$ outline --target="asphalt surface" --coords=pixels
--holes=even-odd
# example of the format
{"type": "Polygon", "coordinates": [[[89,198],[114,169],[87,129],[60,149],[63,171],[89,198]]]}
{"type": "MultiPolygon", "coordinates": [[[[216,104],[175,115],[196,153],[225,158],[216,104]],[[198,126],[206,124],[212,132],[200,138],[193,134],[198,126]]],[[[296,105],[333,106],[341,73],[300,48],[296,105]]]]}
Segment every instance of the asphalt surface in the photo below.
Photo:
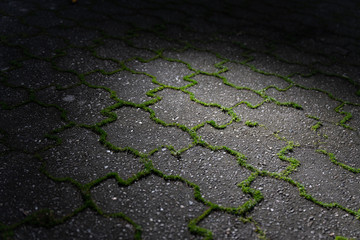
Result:
{"type": "Polygon", "coordinates": [[[32,1],[0,0],[0,231],[2,239],[335,239],[360,239],[360,3],[351,0],[285,1],[164,1],[160,0],[100,1],[79,0],[73,4],[69,1],[32,1]]]}

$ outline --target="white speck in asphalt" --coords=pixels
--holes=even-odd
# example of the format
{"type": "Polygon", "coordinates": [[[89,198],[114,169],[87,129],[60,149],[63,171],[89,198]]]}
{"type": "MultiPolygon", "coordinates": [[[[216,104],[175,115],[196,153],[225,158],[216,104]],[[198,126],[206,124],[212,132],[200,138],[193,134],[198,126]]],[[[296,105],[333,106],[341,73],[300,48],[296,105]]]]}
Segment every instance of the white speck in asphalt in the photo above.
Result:
{"type": "Polygon", "coordinates": [[[62,100],[67,102],[71,102],[75,100],[75,96],[71,95],[68,95],[63,98],[62,99],[62,100]]]}

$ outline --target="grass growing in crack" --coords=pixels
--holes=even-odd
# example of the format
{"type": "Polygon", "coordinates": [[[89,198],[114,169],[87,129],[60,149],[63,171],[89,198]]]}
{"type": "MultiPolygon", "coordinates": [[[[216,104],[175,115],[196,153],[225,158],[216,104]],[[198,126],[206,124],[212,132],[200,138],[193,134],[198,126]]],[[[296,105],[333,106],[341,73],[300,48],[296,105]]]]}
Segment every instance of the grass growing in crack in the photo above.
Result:
{"type": "Polygon", "coordinates": [[[360,173],[360,168],[354,168],[350,166],[345,164],[338,161],[333,153],[330,153],[325,150],[319,149],[315,152],[321,153],[328,156],[330,158],[331,162],[349,171],[353,173],[360,173]]]}
{"type": "Polygon", "coordinates": [[[203,236],[204,238],[204,239],[208,240],[213,239],[211,231],[207,229],[199,227],[198,224],[199,222],[205,218],[212,212],[213,208],[211,207],[210,207],[202,214],[196,218],[193,219],[189,222],[188,227],[189,231],[192,233],[203,236]]]}
{"type": "Polygon", "coordinates": [[[321,122],[320,121],[318,122],[310,128],[312,129],[312,130],[316,132],[321,126],[323,126],[321,122]]]}
{"type": "Polygon", "coordinates": [[[353,238],[349,238],[341,236],[337,236],[336,235],[335,240],[357,240],[353,238]]]}
{"type": "Polygon", "coordinates": [[[345,105],[344,101],[343,103],[339,105],[339,106],[335,108],[335,111],[339,113],[340,114],[345,115],[345,116],[338,124],[343,127],[351,130],[355,130],[353,128],[348,125],[344,124],[347,122],[351,119],[352,119],[352,114],[348,112],[342,111],[341,110],[345,105]]]}
{"type": "MultiPolygon", "coordinates": [[[[228,208],[222,208],[202,198],[199,187],[178,176],[167,176],[153,169],[149,163],[143,163],[146,170],[139,172],[126,180],[122,179],[115,173],[110,173],[86,185],[81,185],[71,178],[56,178],[45,172],[45,175],[55,182],[66,182],[75,186],[82,194],[85,204],[72,214],[60,220],[54,218],[52,210],[43,209],[29,217],[25,221],[21,221],[13,228],[0,223],[0,230],[3,236],[11,236],[11,230],[24,224],[49,227],[63,223],[85,209],[89,208],[105,217],[117,217],[123,219],[132,225],[135,230],[135,239],[141,239],[141,227],[128,217],[121,213],[104,214],[101,209],[96,206],[89,193],[90,189],[96,185],[111,178],[115,178],[121,185],[128,186],[139,180],[152,174],[156,174],[164,179],[185,182],[194,189],[194,198],[209,207],[204,213],[190,221],[188,227],[191,232],[203,236],[207,239],[212,239],[212,231],[199,227],[198,223],[215,211],[221,210],[234,215],[249,213],[254,206],[263,199],[261,192],[250,188],[251,182],[259,175],[265,175],[289,182],[298,188],[301,196],[323,207],[335,207],[349,211],[338,204],[325,204],[318,201],[308,194],[302,185],[285,177],[295,170],[299,163],[294,159],[286,156],[296,146],[291,142],[277,154],[281,160],[290,162],[290,166],[281,174],[270,173],[265,171],[260,171],[246,162],[246,157],[240,153],[226,146],[212,146],[203,142],[196,132],[200,128],[207,124],[217,129],[224,129],[233,122],[240,120],[232,109],[241,104],[246,104],[250,109],[257,108],[266,102],[272,102],[278,105],[302,109],[301,105],[291,102],[282,103],[265,95],[266,90],[270,88],[285,92],[295,85],[289,76],[281,76],[277,74],[264,72],[247,63],[255,59],[248,53],[259,52],[241,43],[237,43],[245,52],[241,55],[247,59],[237,63],[249,67],[254,72],[277,77],[290,84],[287,88],[281,89],[275,86],[270,86],[261,91],[234,85],[230,83],[220,74],[228,70],[223,64],[234,61],[222,57],[219,53],[207,51],[222,60],[214,65],[219,71],[215,73],[207,73],[199,71],[184,61],[167,59],[162,56],[162,50],[158,51],[142,48],[138,48],[132,43],[132,39],[139,36],[137,32],[144,29],[133,26],[131,34],[120,39],[133,48],[149,50],[157,55],[153,58],[145,60],[138,57],[134,57],[121,62],[117,59],[103,58],[97,55],[93,44],[84,48],[90,51],[95,58],[102,60],[108,60],[119,64],[120,68],[112,72],[106,72],[100,69],[81,74],[72,70],[62,69],[55,64],[53,60],[67,55],[66,49],[75,49],[71,42],[67,42],[68,48],[55,50],[56,55],[50,59],[40,58],[30,53],[31,51],[24,46],[11,44],[4,36],[0,37],[1,42],[10,47],[16,47],[21,49],[27,58],[40,59],[51,62],[55,71],[73,73],[79,78],[81,83],[91,88],[100,88],[109,92],[111,98],[118,102],[115,106],[111,106],[100,112],[108,119],[91,126],[79,125],[90,129],[99,135],[101,143],[107,148],[116,152],[121,151],[127,152],[144,159],[159,150],[152,150],[148,155],[140,153],[137,149],[128,147],[120,148],[107,141],[107,133],[100,128],[105,125],[113,123],[117,118],[116,114],[112,111],[123,106],[138,107],[150,113],[150,117],[155,123],[169,127],[176,127],[188,133],[193,140],[192,144],[185,148],[177,150],[172,146],[165,145],[174,156],[181,157],[182,153],[193,146],[198,145],[214,150],[223,150],[237,157],[239,165],[254,172],[251,176],[239,184],[243,192],[251,195],[253,199],[236,209],[228,208]],[[224,108],[219,104],[209,104],[199,101],[188,91],[193,101],[204,106],[216,107],[229,114],[233,118],[228,124],[218,125],[212,120],[203,123],[191,129],[179,124],[167,124],[156,117],[154,112],[147,107],[158,102],[162,99],[154,94],[166,88],[184,91],[198,83],[191,78],[197,74],[213,75],[223,80],[224,84],[239,90],[246,90],[251,91],[264,98],[263,103],[253,106],[248,102],[243,101],[230,108],[224,108]],[[122,70],[137,74],[147,75],[158,87],[147,92],[146,95],[155,98],[139,106],[134,103],[121,101],[112,89],[88,84],[84,81],[84,76],[96,72],[110,75],[122,70]],[[143,63],[152,61],[158,58],[162,58],[168,61],[173,61],[185,64],[193,73],[182,78],[190,84],[180,88],[166,85],[157,81],[156,77],[146,73],[139,73],[129,68],[124,67],[126,62],[136,59],[143,63]]],[[[0,105],[5,109],[15,109],[21,105],[33,102],[43,107],[55,107],[61,114],[61,119],[65,121],[67,125],[47,134],[46,137],[55,140],[57,144],[61,144],[60,139],[53,136],[76,124],[67,120],[67,112],[58,105],[47,105],[36,100],[34,89],[19,87],[9,86],[14,89],[25,89],[29,95],[28,101],[13,106],[9,106],[1,100],[0,105]]],[[[353,168],[338,161],[333,154],[321,149],[317,152],[327,155],[333,163],[353,173],[359,173],[359,169],[353,168]]],[[[346,123],[352,118],[351,113],[340,111],[347,104],[352,104],[339,101],[343,103],[334,110],[345,117],[338,124],[344,127],[351,129],[346,123]]],[[[304,66],[302,63],[293,63],[276,55],[273,48],[265,53],[281,61],[304,66]]],[[[101,45],[103,40],[107,38],[118,38],[103,32],[101,39],[96,39],[92,42],[97,46],[101,45]]],[[[265,235],[252,218],[245,218],[253,223],[259,238],[265,239],[265,235]]],[[[12,61],[9,71],[23,66],[22,61],[12,61]]],[[[158,34],[166,28],[166,24],[155,26],[153,31],[158,34]]],[[[200,50],[193,47],[190,43],[186,43],[184,49],[200,50]]],[[[76,85],[63,88],[56,84],[56,90],[70,89],[76,85]]],[[[316,132],[321,125],[319,122],[311,128],[316,132]]],[[[77,19],[69,19],[78,25],[84,27],[77,19]]],[[[327,94],[331,99],[335,99],[329,92],[319,91],[327,94]]],[[[252,128],[255,123],[250,122],[245,124],[252,128]]],[[[343,240],[348,238],[336,236],[336,240],[343,240]]],[[[355,215],[360,220],[360,208],[355,215]]],[[[288,141],[277,134],[278,140],[288,141]]],[[[319,117],[307,116],[313,119],[319,121],[319,117]]],[[[50,146],[38,152],[44,151],[55,146],[50,146]]],[[[47,33],[47,29],[42,29],[42,33],[47,33]]],[[[88,29],[100,30],[90,27],[88,29]]],[[[355,94],[360,95],[360,90],[355,94]]],[[[312,72],[309,76],[316,74],[312,72]]]]}
{"type": "Polygon", "coordinates": [[[289,154],[287,153],[292,152],[295,147],[299,147],[300,146],[295,144],[291,141],[289,141],[287,146],[281,149],[277,155],[280,160],[289,162],[290,164],[285,170],[281,172],[282,177],[283,176],[287,176],[293,172],[300,166],[300,162],[296,159],[291,157],[287,157],[286,154],[289,154]]]}
{"type": "Polygon", "coordinates": [[[258,239],[264,240],[268,240],[270,239],[266,237],[266,232],[260,228],[260,227],[259,223],[255,221],[252,217],[248,217],[244,218],[245,217],[240,217],[240,219],[243,223],[247,224],[245,223],[250,223],[254,225],[255,231],[257,234],[258,239]]]}
{"type": "Polygon", "coordinates": [[[320,119],[318,117],[310,115],[307,115],[305,116],[311,119],[313,119],[319,121],[320,119]]]}
{"type": "Polygon", "coordinates": [[[259,125],[258,122],[246,121],[245,124],[246,125],[249,127],[255,127],[259,125]]]}

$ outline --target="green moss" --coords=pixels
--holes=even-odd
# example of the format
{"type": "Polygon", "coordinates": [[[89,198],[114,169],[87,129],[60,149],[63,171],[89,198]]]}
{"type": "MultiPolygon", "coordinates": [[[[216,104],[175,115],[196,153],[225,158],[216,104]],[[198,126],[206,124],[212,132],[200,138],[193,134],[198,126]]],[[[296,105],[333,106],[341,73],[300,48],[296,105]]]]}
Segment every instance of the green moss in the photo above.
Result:
{"type": "Polygon", "coordinates": [[[345,164],[338,161],[333,153],[328,152],[325,150],[319,149],[315,152],[321,153],[328,156],[330,158],[331,162],[351,172],[356,173],[360,173],[360,168],[354,168],[350,166],[345,164]]]}
{"type": "Polygon", "coordinates": [[[310,115],[306,115],[306,117],[319,121],[320,119],[318,117],[310,115]]]}
{"type": "MultiPolygon", "coordinates": [[[[0,223],[0,231],[4,239],[13,236],[13,230],[23,225],[28,224],[39,227],[51,227],[62,224],[87,208],[105,217],[121,218],[133,226],[135,230],[134,239],[141,239],[142,228],[129,217],[122,213],[114,213],[106,214],[97,206],[90,193],[92,188],[110,179],[114,180],[121,186],[125,187],[151,175],[156,175],[167,181],[179,181],[192,188],[194,193],[193,198],[208,208],[203,213],[188,222],[189,232],[202,236],[206,239],[212,239],[212,232],[208,229],[199,227],[199,223],[215,211],[220,211],[237,216],[241,216],[243,223],[252,223],[259,239],[266,239],[265,232],[260,229],[260,225],[250,217],[245,217],[265,198],[260,191],[250,186],[259,177],[270,177],[280,181],[284,181],[299,189],[300,196],[324,208],[337,208],[354,216],[360,220],[360,208],[357,212],[346,208],[337,203],[326,203],[319,201],[307,192],[305,187],[288,176],[295,171],[300,164],[298,160],[289,156],[295,147],[300,147],[284,137],[279,137],[279,131],[274,133],[276,140],[284,141],[288,144],[276,154],[279,159],[288,163],[288,167],[282,173],[262,171],[247,162],[247,156],[227,146],[218,146],[212,145],[202,140],[197,131],[208,124],[215,129],[224,129],[235,122],[239,122],[240,118],[233,110],[242,104],[250,109],[256,109],[265,104],[276,104],[280,106],[290,107],[301,110],[302,106],[293,102],[280,102],[266,94],[267,90],[271,89],[281,92],[285,92],[294,87],[326,94],[329,98],[340,103],[335,109],[336,113],[344,115],[342,120],[338,124],[348,129],[353,129],[347,124],[352,118],[352,113],[341,111],[345,105],[360,106],[337,98],[329,92],[319,89],[304,87],[292,81],[292,77],[298,75],[309,77],[321,74],[347,80],[358,89],[358,85],[350,78],[313,69],[310,74],[292,73],[286,76],[261,70],[250,64],[255,58],[251,53],[258,52],[258,49],[252,49],[239,41],[234,43],[243,51],[242,56],[246,60],[238,61],[228,59],[216,52],[196,48],[189,42],[185,43],[176,39],[166,39],[167,41],[181,43],[183,48],[175,51],[182,52],[187,50],[207,52],[219,58],[219,62],[214,64],[218,72],[211,73],[198,70],[189,63],[181,60],[167,58],[163,56],[164,49],[148,50],[155,54],[151,59],[145,59],[135,56],[123,61],[113,58],[105,58],[98,55],[95,48],[104,44],[104,39],[110,38],[117,39],[135,49],[143,49],[134,45],[133,39],[138,38],[140,31],[152,32],[162,39],[167,38],[161,34],[167,29],[167,24],[159,24],[150,29],[145,29],[133,26],[125,37],[116,37],[102,31],[101,39],[94,39],[93,43],[83,48],[88,51],[97,59],[111,61],[118,64],[119,68],[109,72],[102,69],[96,69],[83,74],[72,70],[63,69],[55,64],[57,59],[66,56],[68,52],[76,48],[71,42],[65,41],[68,46],[63,49],[54,49],[55,55],[48,59],[32,55],[30,50],[24,46],[11,43],[5,36],[0,36],[1,43],[9,47],[21,50],[26,57],[10,63],[11,67],[5,71],[0,71],[2,85],[15,89],[23,89],[29,94],[28,99],[17,105],[10,105],[5,102],[0,102],[1,108],[11,110],[31,102],[43,107],[56,109],[61,115],[61,120],[66,123],[61,127],[50,132],[45,135],[48,139],[55,140],[56,143],[40,150],[33,155],[43,162],[39,171],[52,181],[71,184],[82,195],[83,205],[68,215],[62,218],[56,218],[53,211],[49,209],[43,209],[10,226],[0,223]],[[176,175],[166,175],[155,168],[149,158],[155,154],[163,147],[167,148],[174,157],[181,158],[182,154],[196,145],[215,151],[223,151],[235,157],[240,167],[251,171],[250,176],[237,185],[250,199],[243,204],[235,208],[219,206],[210,201],[204,199],[200,187],[184,178],[176,175]],[[47,163],[41,158],[42,152],[61,144],[63,140],[56,136],[67,129],[75,126],[83,127],[89,129],[98,135],[100,143],[106,148],[116,152],[127,152],[136,158],[143,164],[144,170],[138,172],[126,179],[121,178],[116,172],[108,173],[87,184],[82,184],[69,177],[57,178],[46,171],[47,163]],[[10,72],[22,68],[24,59],[39,59],[52,63],[53,70],[63,73],[69,73],[78,78],[78,83],[67,87],[55,85],[57,91],[68,90],[80,85],[84,85],[89,88],[99,89],[109,92],[110,98],[117,103],[104,109],[100,112],[106,119],[92,125],[77,124],[68,120],[67,112],[58,105],[45,104],[37,99],[37,91],[42,90],[12,86],[5,72],[10,72]],[[181,149],[175,149],[173,145],[166,144],[155,147],[149,154],[144,154],[133,148],[129,147],[120,148],[112,144],[107,138],[107,132],[101,128],[113,123],[118,119],[114,111],[123,107],[137,108],[149,113],[149,118],[161,126],[177,128],[187,133],[192,141],[188,146],[181,149]],[[214,120],[205,121],[190,129],[183,125],[174,123],[168,124],[157,117],[151,107],[162,100],[156,93],[168,88],[183,92],[188,95],[195,104],[218,109],[230,116],[231,120],[227,123],[220,125],[214,120]],[[126,71],[136,76],[145,76],[156,86],[145,94],[152,99],[141,104],[137,104],[121,100],[115,91],[110,88],[89,84],[84,77],[94,73],[110,76],[122,71],[126,71]],[[213,76],[219,80],[227,87],[256,94],[264,100],[254,106],[249,101],[240,101],[230,108],[217,103],[210,103],[199,100],[190,89],[199,83],[193,79],[197,75],[213,76]],[[145,72],[138,72],[127,66],[131,61],[136,60],[142,63],[147,63],[161,58],[166,61],[182,63],[191,73],[183,78],[187,85],[180,87],[171,86],[160,82],[156,77],[145,72]],[[273,85],[268,86],[261,90],[257,90],[232,83],[222,74],[230,70],[225,65],[229,62],[242,65],[255,73],[277,78],[289,84],[283,88],[273,85]]],[[[350,172],[358,174],[360,170],[342,163],[336,159],[335,155],[324,150],[317,150],[317,152],[327,155],[332,163],[350,172]]],[[[267,45],[269,49],[263,53],[283,63],[309,67],[299,62],[291,62],[275,54],[276,44],[272,43],[267,45]]],[[[311,129],[316,132],[322,125],[319,118],[309,115],[307,117],[318,121],[311,129]]],[[[257,122],[246,121],[245,125],[252,127],[260,126],[257,122]]],[[[339,240],[347,238],[336,235],[335,239],[339,240]]],[[[42,34],[48,34],[46,29],[42,29],[42,34]]],[[[23,38],[33,37],[24,35],[18,35],[23,38]]],[[[83,26],[80,21],[76,23],[79,27],[83,26]]],[[[1,139],[1,143],[7,144],[6,140],[1,139]]],[[[355,93],[360,97],[360,89],[355,93]]],[[[208,39],[202,43],[210,43],[208,39]]],[[[286,43],[293,48],[297,47],[286,43]]],[[[220,41],[221,37],[215,40],[220,41]]],[[[329,137],[324,133],[325,138],[329,137]]],[[[89,29],[98,30],[90,27],[89,29]]]]}
{"type": "Polygon", "coordinates": [[[58,222],[55,218],[54,211],[53,211],[49,209],[43,209],[37,212],[29,218],[29,223],[34,226],[39,227],[44,227],[49,228],[58,224],[58,222]]]}
{"type": "Polygon", "coordinates": [[[188,228],[191,233],[202,236],[206,239],[208,240],[214,238],[212,237],[212,233],[210,230],[197,226],[198,223],[203,219],[209,215],[213,210],[214,209],[210,207],[202,214],[198,217],[191,220],[188,225],[188,228]]]}
{"type": "Polygon", "coordinates": [[[352,238],[348,238],[341,236],[337,236],[336,235],[335,240],[356,240],[352,238]]]}
{"type": "Polygon", "coordinates": [[[258,122],[256,122],[246,121],[245,124],[246,125],[250,127],[254,127],[258,126],[258,122]]]}
{"type": "Polygon", "coordinates": [[[302,110],[303,109],[302,106],[296,103],[292,102],[283,102],[285,103],[280,103],[277,105],[292,107],[296,109],[302,110]]]}
{"type": "Polygon", "coordinates": [[[265,231],[260,228],[260,224],[257,222],[251,217],[243,218],[245,217],[240,217],[240,219],[244,224],[248,223],[253,224],[253,225],[255,229],[256,234],[257,232],[257,238],[263,240],[267,240],[270,239],[266,237],[266,235],[265,231]]]}
{"type": "Polygon", "coordinates": [[[316,132],[321,126],[323,126],[321,122],[320,121],[318,122],[310,128],[312,129],[312,130],[316,132]]]}

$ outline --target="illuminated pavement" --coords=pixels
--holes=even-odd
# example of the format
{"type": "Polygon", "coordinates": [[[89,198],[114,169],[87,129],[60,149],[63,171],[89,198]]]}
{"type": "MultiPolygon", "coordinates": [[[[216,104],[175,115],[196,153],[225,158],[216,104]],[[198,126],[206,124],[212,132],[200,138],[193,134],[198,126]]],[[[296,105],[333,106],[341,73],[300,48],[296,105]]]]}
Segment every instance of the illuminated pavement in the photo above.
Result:
{"type": "Polygon", "coordinates": [[[352,1],[321,0],[306,4],[299,0],[287,4],[269,0],[255,1],[195,1],[134,0],[130,1],[92,1],[80,0],[75,4],[65,1],[0,1],[0,232],[3,239],[271,239],[360,239],[360,4],[352,1]]]}

